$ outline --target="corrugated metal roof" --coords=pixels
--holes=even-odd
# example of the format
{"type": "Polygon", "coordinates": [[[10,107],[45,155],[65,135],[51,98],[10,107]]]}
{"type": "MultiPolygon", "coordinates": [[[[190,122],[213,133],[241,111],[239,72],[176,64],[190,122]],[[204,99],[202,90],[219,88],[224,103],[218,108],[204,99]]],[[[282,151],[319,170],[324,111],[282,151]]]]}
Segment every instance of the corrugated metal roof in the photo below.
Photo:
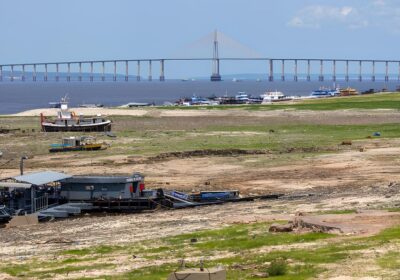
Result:
{"type": "Polygon", "coordinates": [[[29,183],[35,185],[41,185],[45,184],[62,180],[68,178],[72,177],[73,176],[67,174],[58,172],[50,171],[45,171],[41,172],[31,173],[19,176],[14,177],[12,178],[19,182],[29,183]]]}
{"type": "Polygon", "coordinates": [[[14,188],[22,188],[26,189],[31,187],[32,186],[31,184],[23,183],[7,182],[0,182],[0,188],[4,187],[9,188],[9,187],[14,188]]]}

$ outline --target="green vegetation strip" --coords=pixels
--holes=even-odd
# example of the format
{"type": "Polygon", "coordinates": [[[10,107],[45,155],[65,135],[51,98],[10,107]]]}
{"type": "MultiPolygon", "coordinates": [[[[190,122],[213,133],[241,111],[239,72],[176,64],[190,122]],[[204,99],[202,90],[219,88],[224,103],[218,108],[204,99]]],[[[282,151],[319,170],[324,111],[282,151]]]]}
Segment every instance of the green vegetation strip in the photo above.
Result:
{"type": "MultiPolygon", "coordinates": [[[[128,279],[159,280],[166,279],[167,275],[177,267],[177,259],[192,257],[202,258],[213,257],[206,261],[207,266],[223,265],[228,268],[228,279],[232,280],[247,279],[256,279],[252,273],[267,271],[280,274],[284,271],[283,275],[276,275],[270,279],[309,279],[316,276],[327,269],[326,265],[340,262],[345,260],[350,256],[356,256],[364,250],[390,244],[400,244],[400,226],[386,230],[375,236],[360,238],[345,237],[338,239],[332,239],[335,235],[320,233],[308,233],[304,234],[288,233],[273,234],[268,232],[269,223],[259,223],[249,225],[236,225],[214,230],[201,231],[193,233],[117,246],[99,246],[76,250],[61,251],[55,260],[43,262],[33,259],[20,264],[3,263],[0,267],[0,271],[22,279],[30,279],[34,277],[42,279],[48,279],[74,272],[82,272],[94,270],[100,272],[105,269],[105,275],[101,275],[100,279],[128,279]],[[125,257],[133,262],[132,255],[145,259],[150,263],[154,260],[164,261],[164,265],[154,266],[148,266],[125,273],[113,275],[108,275],[106,271],[115,267],[111,259],[125,257]],[[326,238],[326,242],[304,247],[300,243],[317,242],[326,238]],[[284,245],[299,244],[286,251],[284,245]],[[281,246],[274,249],[270,246],[281,246]]],[[[399,252],[391,251],[377,259],[377,264],[387,270],[399,269],[399,252]]],[[[188,267],[196,267],[197,263],[188,263],[188,267]]],[[[96,279],[100,278],[87,278],[83,277],[78,279],[96,279]]]]}
{"type": "Polygon", "coordinates": [[[381,132],[381,138],[396,138],[400,137],[400,126],[396,123],[391,124],[353,125],[320,125],[302,124],[280,125],[275,124],[255,125],[217,126],[210,126],[193,131],[171,132],[167,131],[161,132],[156,131],[148,132],[125,131],[119,136],[129,139],[141,139],[128,143],[114,145],[110,151],[114,153],[118,150],[125,153],[132,154],[157,154],[165,152],[185,151],[211,149],[225,149],[268,150],[278,152],[324,152],[337,150],[342,141],[347,140],[369,140],[368,137],[377,138],[373,136],[374,132],[381,132]]]}
{"type": "Polygon", "coordinates": [[[287,102],[280,102],[269,104],[229,105],[201,106],[157,107],[158,109],[175,110],[216,110],[239,109],[252,111],[269,110],[296,109],[294,110],[332,110],[355,109],[393,109],[397,110],[400,109],[400,93],[378,93],[380,94],[362,95],[343,97],[312,99],[301,100],[289,103],[287,102]]]}

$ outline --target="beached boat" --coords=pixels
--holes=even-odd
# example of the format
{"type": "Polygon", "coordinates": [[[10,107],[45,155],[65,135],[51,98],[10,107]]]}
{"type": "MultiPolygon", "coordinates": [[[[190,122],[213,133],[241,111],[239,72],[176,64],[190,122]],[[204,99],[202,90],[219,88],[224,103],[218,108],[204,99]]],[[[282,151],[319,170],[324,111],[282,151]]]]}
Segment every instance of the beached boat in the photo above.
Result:
{"type": "Polygon", "coordinates": [[[53,153],[56,152],[79,151],[85,151],[96,150],[105,149],[101,143],[96,143],[96,141],[94,137],[87,137],[83,136],[85,137],[71,137],[63,138],[61,144],[51,144],[50,147],[49,152],[53,153]]]}
{"type": "Polygon", "coordinates": [[[270,92],[265,92],[265,93],[260,95],[260,96],[263,100],[262,103],[267,103],[284,101],[288,101],[293,99],[294,98],[284,95],[282,92],[278,91],[272,91],[270,92]]]}
{"type": "Polygon", "coordinates": [[[340,94],[338,95],[342,96],[346,96],[357,95],[359,94],[356,89],[350,87],[346,87],[348,88],[340,89],[340,94]]]}
{"type": "Polygon", "coordinates": [[[99,103],[100,104],[92,104],[82,103],[84,104],[80,104],[79,107],[84,108],[99,108],[104,107],[104,105],[99,103]]]}
{"type": "Polygon", "coordinates": [[[99,115],[92,117],[88,117],[78,116],[73,112],[68,109],[68,103],[66,98],[62,98],[61,103],[60,109],[57,113],[57,117],[55,120],[45,117],[43,113],[41,113],[41,126],[43,131],[48,132],[76,131],[111,131],[111,120],[106,119],[99,115]]]}
{"type": "Polygon", "coordinates": [[[248,103],[250,98],[250,95],[245,93],[246,92],[237,92],[239,93],[235,96],[235,100],[237,100],[239,104],[241,104],[248,103]]]}
{"type": "Polygon", "coordinates": [[[313,91],[310,96],[312,98],[317,98],[330,97],[337,96],[340,94],[340,90],[338,89],[321,88],[317,90],[315,90],[313,91]]]}

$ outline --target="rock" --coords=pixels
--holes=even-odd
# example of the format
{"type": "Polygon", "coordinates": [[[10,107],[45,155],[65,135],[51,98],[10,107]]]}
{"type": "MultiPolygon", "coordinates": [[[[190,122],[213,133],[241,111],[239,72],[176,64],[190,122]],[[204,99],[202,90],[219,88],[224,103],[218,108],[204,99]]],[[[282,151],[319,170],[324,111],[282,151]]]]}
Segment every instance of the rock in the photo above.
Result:
{"type": "Polygon", "coordinates": [[[190,240],[191,243],[196,243],[198,241],[197,238],[193,238],[191,239],[190,240]]]}
{"type": "Polygon", "coordinates": [[[255,272],[257,273],[253,273],[252,276],[252,277],[259,278],[268,278],[269,276],[270,275],[266,272],[255,272]]]}
{"type": "Polygon", "coordinates": [[[346,140],[342,141],[341,145],[352,145],[352,141],[350,140],[346,140]]]}
{"type": "Polygon", "coordinates": [[[244,265],[238,264],[234,264],[229,268],[239,270],[244,270],[246,269],[242,266],[244,265]]]}
{"type": "Polygon", "coordinates": [[[278,224],[275,223],[271,225],[269,229],[269,232],[292,232],[293,230],[293,224],[284,224],[286,225],[278,224]]]}

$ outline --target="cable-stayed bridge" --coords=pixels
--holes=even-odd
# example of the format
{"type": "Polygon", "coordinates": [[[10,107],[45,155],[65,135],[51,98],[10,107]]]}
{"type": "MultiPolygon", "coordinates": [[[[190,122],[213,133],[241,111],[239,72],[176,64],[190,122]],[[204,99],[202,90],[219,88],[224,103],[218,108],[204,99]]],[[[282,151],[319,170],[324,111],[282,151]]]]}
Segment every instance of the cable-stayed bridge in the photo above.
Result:
{"type": "Polygon", "coordinates": [[[103,60],[62,61],[54,62],[21,63],[9,64],[0,64],[0,82],[7,81],[31,81],[35,82],[52,80],[57,81],[94,81],[97,76],[102,81],[110,80],[115,81],[140,81],[146,79],[150,81],[155,80],[163,81],[167,78],[166,65],[172,62],[176,63],[202,61],[210,63],[211,72],[210,81],[221,81],[223,77],[220,66],[225,63],[244,63],[250,64],[256,62],[264,64],[264,78],[270,81],[278,80],[309,81],[315,79],[319,81],[329,80],[336,81],[340,79],[348,81],[356,74],[356,79],[360,81],[366,80],[371,81],[377,80],[378,76],[384,81],[395,80],[400,80],[400,60],[358,59],[312,58],[273,58],[264,56],[220,32],[215,31],[187,46],[171,58],[150,58],[103,60]],[[157,70],[158,76],[154,79],[154,66],[157,70]],[[146,74],[142,69],[145,64],[146,74]]]}

